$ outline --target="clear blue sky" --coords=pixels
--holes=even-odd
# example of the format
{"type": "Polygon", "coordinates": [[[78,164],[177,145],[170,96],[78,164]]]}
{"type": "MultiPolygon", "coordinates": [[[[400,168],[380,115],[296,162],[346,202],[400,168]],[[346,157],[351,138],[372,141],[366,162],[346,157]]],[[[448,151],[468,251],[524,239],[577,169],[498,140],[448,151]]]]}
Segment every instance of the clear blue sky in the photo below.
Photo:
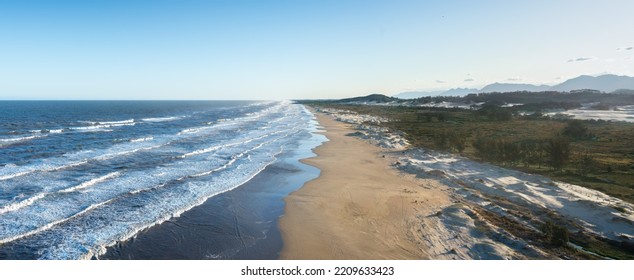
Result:
{"type": "Polygon", "coordinates": [[[634,48],[634,23],[634,1],[493,1],[302,1],[132,1],[52,1],[0,0],[0,99],[256,99],[337,98],[376,93],[394,94],[403,91],[444,89],[456,87],[480,87],[492,82],[554,83],[583,74],[595,75],[605,73],[634,75],[634,48]]]}

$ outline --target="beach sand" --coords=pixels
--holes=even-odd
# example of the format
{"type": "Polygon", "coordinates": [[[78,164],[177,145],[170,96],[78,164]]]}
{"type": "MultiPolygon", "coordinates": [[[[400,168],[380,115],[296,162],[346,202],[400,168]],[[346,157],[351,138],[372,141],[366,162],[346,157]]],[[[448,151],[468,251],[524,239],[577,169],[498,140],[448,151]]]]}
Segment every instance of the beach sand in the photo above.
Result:
{"type": "Polygon", "coordinates": [[[451,203],[449,196],[443,192],[439,181],[416,178],[412,175],[401,172],[390,166],[395,163],[398,152],[383,149],[347,134],[355,132],[350,125],[333,120],[331,116],[315,112],[318,121],[325,129],[324,135],[330,140],[314,150],[317,156],[302,161],[320,169],[322,174],[316,179],[308,182],[300,189],[294,192],[286,198],[285,213],[279,224],[284,244],[280,257],[284,259],[429,259],[431,255],[426,243],[421,241],[420,218],[432,215],[451,203]]]}

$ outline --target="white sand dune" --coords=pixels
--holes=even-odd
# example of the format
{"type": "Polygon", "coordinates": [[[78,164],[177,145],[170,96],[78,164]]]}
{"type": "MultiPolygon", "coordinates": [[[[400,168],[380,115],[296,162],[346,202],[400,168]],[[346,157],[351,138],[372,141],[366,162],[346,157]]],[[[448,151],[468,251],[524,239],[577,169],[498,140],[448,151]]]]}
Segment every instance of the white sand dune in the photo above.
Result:
{"type": "Polygon", "coordinates": [[[506,214],[502,207],[497,208],[493,198],[502,197],[518,205],[534,210],[538,208],[551,210],[571,219],[587,230],[604,237],[617,240],[630,236],[634,236],[634,205],[595,190],[552,180],[543,176],[524,173],[474,161],[457,156],[424,150],[409,151],[406,156],[400,157],[401,169],[427,177],[432,177],[438,179],[454,188],[454,192],[467,200],[490,209],[506,214]]]}
{"type": "Polygon", "coordinates": [[[553,257],[482,218],[475,209],[479,208],[513,220],[523,225],[528,229],[538,232],[539,222],[543,222],[555,213],[579,227],[571,230],[581,230],[614,240],[634,240],[634,205],[595,190],[552,180],[543,176],[525,173],[475,161],[459,156],[422,149],[405,149],[409,146],[402,135],[377,126],[388,120],[372,116],[354,114],[353,112],[329,109],[321,111],[332,115],[335,119],[352,124],[358,131],[349,135],[360,137],[396,153],[394,166],[402,171],[413,174],[420,178],[438,181],[442,189],[452,197],[454,203],[439,209],[435,215],[419,216],[421,242],[425,243],[432,259],[501,259],[524,258],[549,258],[553,257]],[[525,215],[532,215],[530,220],[525,215]]]}

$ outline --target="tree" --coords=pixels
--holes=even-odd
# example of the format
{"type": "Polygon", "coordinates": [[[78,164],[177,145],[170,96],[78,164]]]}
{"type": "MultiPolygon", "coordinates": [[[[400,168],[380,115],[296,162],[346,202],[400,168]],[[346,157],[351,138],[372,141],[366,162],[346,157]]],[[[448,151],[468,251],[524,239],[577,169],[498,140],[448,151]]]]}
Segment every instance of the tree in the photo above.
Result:
{"type": "Polygon", "coordinates": [[[521,141],[519,145],[520,155],[521,160],[526,168],[532,164],[538,164],[540,159],[538,154],[541,153],[541,147],[537,141],[532,139],[526,139],[528,140],[521,141]]]}
{"type": "Polygon", "coordinates": [[[449,143],[448,144],[451,149],[456,152],[461,153],[463,152],[466,147],[466,140],[467,136],[466,135],[462,135],[456,132],[456,131],[452,131],[447,134],[449,143]]]}
{"type": "Polygon", "coordinates": [[[540,228],[545,237],[550,244],[556,246],[561,246],[566,245],[569,241],[569,234],[567,228],[564,226],[556,224],[549,220],[546,223],[542,224],[541,228],[540,228]]]}
{"type": "Polygon", "coordinates": [[[520,161],[520,151],[519,144],[511,141],[509,140],[501,140],[499,145],[502,150],[503,154],[502,155],[502,161],[514,165],[519,161],[520,161]]]}
{"type": "Polygon", "coordinates": [[[571,152],[570,144],[569,140],[564,137],[558,136],[549,140],[546,145],[545,148],[549,156],[549,164],[555,169],[559,169],[563,168],[568,161],[570,156],[570,150],[571,152]]]}
{"type": "Polygon", "coordinates": [[[451,137],[451,142],[452,148],[456,150],[458,153],[462,153],[466,147],[466,138],[461,136],[457,134],[456,133],[452,139],[451,137]]]}
{"type": "Polygon", "coordinates": [[[587,152],[589,151],[585,151],[585,152],[581,157],[578,167],[578,173],[585,176],[593,170],[595,169],[596,163],[595,159],[587,152]]]}
{"type": "Polygon", "coordinates": [[[490,120],[505,121],[511,120],[513,115],[510,109],[501,107],[494,103],[489,103],[481,107],[477,112],[478,114],[486,117],[490,120]]]}
{"type": "Polygon", "coordinates": [[[443,113],[439,113],[436,115],[439,122],[443,122],[446,121],[447,117],[447,114],[443,113]]]}
{"type": "Polygon", "coordinates": [[[486,161],[499,161],[499,155],[500,151],[497,144],[495,140],[481,136],[477,136],[475,140],[472,144],[481,160],[486,161]]]}
{"type": "Polygon", "coordinates": [[[573,139],[580,139],[585,138],[589,135],[588,130],[584,123],[582,121],[578,120],[570,120],[564,128],[562,132],[562,134],[572,138],[573,139]]]}
{"type": "Polygon", "coordinates": [[[434,143],[437,149],[443,150],[447,150],[449,147],[449,138],[447,132],[443,131],[434,135],[434,143]]]}
{"type": "Polygon", "coordinates": [[[487,144],[488,144],[484,137],[478,135],[473,142],[472,145],[476,150],[476,153],[481,160],[486,160],[488,159],[487,148],[487,144]]]}

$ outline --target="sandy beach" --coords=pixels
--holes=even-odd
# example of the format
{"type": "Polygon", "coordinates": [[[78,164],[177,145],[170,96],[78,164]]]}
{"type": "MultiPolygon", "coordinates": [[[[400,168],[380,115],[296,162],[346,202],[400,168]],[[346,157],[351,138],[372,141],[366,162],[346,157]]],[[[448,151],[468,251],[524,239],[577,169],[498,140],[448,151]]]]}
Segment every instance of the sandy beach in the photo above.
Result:
{"type": "Polygon", "coordinates": [[[602,257],[582,249],[579,245],[569,242],[566,252],[543,245],[539,225],[555,217],[565,220],[581,234],[616,240],[631,240],[633,235],[634,205],[594,190],[560,182],[544,177],[470,160],[461,156],[422,149],[411,148],[401,133],[381,126],[386,119],[337,109],[317,108],[315,115],[329,141],[314,149],[317,156],[302,161],[321,170],[321,175],[286,197],[285,213],[279,224],[284,245],[280,257],[284,259],[558,259],[602,257]],[[579,255],[576,250],[583,251],[587,255],[579,255]],[[614,211],[615,205],[623,211],[614,211]]]}
{"type": "Polygon", "coordinates": [[[303,187],[286,198],[285,214],[279,222],[284,244],[280,257],[284,259],[426,259],[430,257],[427,246],[420,239],[416,224],[421,216],[428,216],[450,203],[449,197],[436,188],[431,188],[437,181],[419,179],[390,167],[395,161],[392,151],[388,151],[349,135],[354,132],[350,125],[333,120],[332,116],[316,113],[317,120],[325,128],[325,136],[330,140],[313,150],[318,156],[302,161],[320,169],[322,174],[316,179],[308,182],[303,187]]]}

